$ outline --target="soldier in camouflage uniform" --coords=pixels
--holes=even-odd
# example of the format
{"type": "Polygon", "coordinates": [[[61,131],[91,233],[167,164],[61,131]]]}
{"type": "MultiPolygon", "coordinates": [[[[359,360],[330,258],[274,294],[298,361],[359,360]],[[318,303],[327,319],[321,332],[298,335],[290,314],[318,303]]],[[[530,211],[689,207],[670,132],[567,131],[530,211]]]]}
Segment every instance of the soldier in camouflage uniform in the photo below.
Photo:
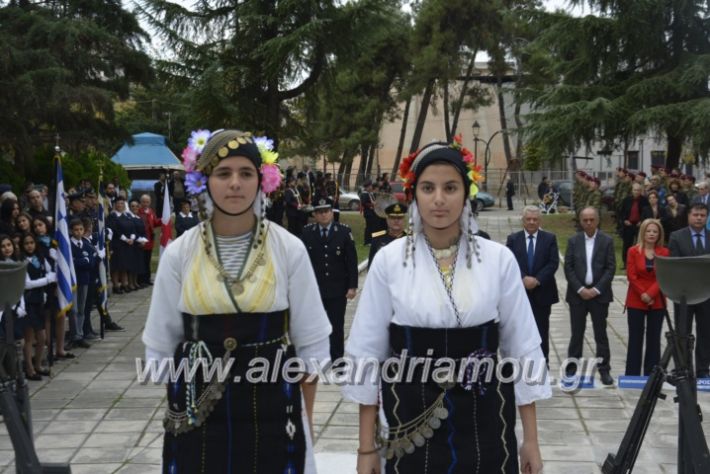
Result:
{"type": "Polygon", "coordinates": [[[585,179],[586,174],[584,171],[578,170],[575,175],[575,180],[573,186],[573,206],[577,214],[584,206],[584,199],[585,179]]]}
{"type": "Polygon", "coordinates": [[[602,194],[599,188],[601,181],[597,178],[590,176],[587,179],[587,198],[584,207],[592,207],[596,209],[601,217],[601,210],[602,194]]]}

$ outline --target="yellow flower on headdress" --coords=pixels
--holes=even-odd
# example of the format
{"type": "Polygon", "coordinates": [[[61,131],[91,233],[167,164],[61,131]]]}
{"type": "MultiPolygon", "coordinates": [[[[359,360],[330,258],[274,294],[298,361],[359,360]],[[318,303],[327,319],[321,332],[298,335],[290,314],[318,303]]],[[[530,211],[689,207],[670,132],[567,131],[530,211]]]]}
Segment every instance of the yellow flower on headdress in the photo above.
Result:
{"type": "Polygon", "coordinates": [[[278,153],[276,152],[264,149],[260,149],[260,153],[262,160],[263,164],[275,164],[278,159],[278,153]]]}

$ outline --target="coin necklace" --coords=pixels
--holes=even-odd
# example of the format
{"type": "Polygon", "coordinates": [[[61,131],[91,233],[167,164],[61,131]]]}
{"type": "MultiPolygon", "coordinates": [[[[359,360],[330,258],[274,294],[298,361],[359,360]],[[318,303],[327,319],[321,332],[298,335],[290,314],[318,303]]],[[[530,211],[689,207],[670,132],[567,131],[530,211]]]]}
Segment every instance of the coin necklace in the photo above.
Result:
{"type": "MultiPolygon", "coordinates": [[[[219,273],[218,277],[219,281],[226,282],[231,288],[235,295],[241,295],[244,291],[244,285],[245,281],[253,282],[257,279],[253,275],[259,266],[265,265],[266,261],[264,254],[265,250],[266,233],[268,232],[268,226],[265,230],[259,246],[257,255],[252,262],[246,272],[243,272],[243,277],[233,277],[227,272],[223,266],[211,252],[211,244],[207,232],[207,226],[212,224],[208,221],[203,224],[203,232],[201,233],[207,256],[209,260],[219,273]]],[[[257,222],[257,229],[259,223],[257,222]]]]}

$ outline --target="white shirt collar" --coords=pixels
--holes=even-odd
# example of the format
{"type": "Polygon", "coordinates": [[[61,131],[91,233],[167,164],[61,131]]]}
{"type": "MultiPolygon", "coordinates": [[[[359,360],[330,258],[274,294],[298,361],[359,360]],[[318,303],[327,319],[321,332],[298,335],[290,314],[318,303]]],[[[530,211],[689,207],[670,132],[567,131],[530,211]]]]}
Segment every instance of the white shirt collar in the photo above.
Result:
{"type": "Polygon", "coordinates": [[[593,236],[589,237],[586,233],[587,232],[584,232],[585,240],[595,240],[595,239],[598,234],[598,230],[596,230],[593,236]]]}

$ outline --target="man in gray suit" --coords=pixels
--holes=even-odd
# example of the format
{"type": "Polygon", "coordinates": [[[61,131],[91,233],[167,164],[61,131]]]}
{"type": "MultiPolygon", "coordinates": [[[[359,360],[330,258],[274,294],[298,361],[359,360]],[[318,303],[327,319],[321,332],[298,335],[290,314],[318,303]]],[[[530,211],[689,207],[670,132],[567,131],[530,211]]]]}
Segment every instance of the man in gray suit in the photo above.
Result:
{"type": "MultiPolygon", "coordinates": [[[[596,207],[585,207],[578,216],[583,230],[570,238],[565,257],[564,270],[567,281],[566,300],[570,307],[571,337],[568,350],[568,358],[582,359],[583,345],[587,314],[591,315],[596,347],[596,357],[601,359],[598,368],[601,380],[604,385],[613,385],[613,380],[610,374],[610,349],[606,330],[609,305],[613,298],[611,286],[616,267],[613,239],[598,229],[600,217],[596,207]]],[[[567,375],[574,375],[577,369],[576,364],[571,363],[566,367],[567,375]]]]}
{"type": "MultiPolygon", "coordinates": [[[[688,227],[676,231],[671,234],[668,246],[672,257],[683,257],[710,254],[710,232],[706,228],[708,216],[708,208],[700,202],[696,202],[690,206],[688,217],[688,227]]],[[[692,329],[693,319],[695,317],[696,325],[695,358],[697,378],[707,378],[710,374],[710,320],[710,299],[701,303],[688,306],[689,329],[692,329]]],[[[679,309],[677,303],[674,307],[677,315],[679,309]]]]}

